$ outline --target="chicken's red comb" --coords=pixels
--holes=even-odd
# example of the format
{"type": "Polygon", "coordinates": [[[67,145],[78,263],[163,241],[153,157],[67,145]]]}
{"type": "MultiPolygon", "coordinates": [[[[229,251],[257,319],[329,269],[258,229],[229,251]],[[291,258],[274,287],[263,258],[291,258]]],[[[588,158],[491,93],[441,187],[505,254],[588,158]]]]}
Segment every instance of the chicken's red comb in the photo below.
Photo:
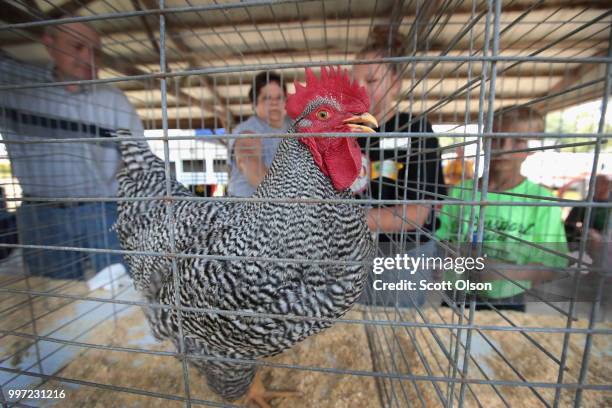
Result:
{"type": "Polygon", "coordinates": [[[306,78],[306,86],[302,86],[297,80],[294,82],[295,88],[295,93],[288,96],[286,104],[286,110],[288,115],[294,120],[301,115],[309,102],[313,100],[317,97],[330,97],[342,104],[343,100],[361,101],[365,106],[365,112],[369,107],[370,102],[368,96],[364,87],[359,86],[358,81],[351,81],[347,69],[342,70],[339,65],[336,69],[323,67],[321,69],[321,77],[317,78],[310,68],[305,68],[306,78]]]}

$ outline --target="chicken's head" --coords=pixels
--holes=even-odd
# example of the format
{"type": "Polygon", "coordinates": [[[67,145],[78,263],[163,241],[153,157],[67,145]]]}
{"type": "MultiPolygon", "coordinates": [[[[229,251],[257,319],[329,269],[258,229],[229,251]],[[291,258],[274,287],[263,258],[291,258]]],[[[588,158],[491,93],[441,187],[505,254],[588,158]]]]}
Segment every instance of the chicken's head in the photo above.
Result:
{"type": "MultiPolygon", "coordinates": [[[[321,68],[321,75],[320,79],[307,67],[306,72],[306,85],[302,86],[296,80],[295,84],[296,92],[287,98],[286,108],[288,114],[294,121],[292,127],[296,133],[361,133],[374,132],[371,127],[378,127],[376,119],[368,112],[370,101],[365,89],[359,86],[356,81],[351,81],[348,72],[339,68],[321,68]]],[[[311,136],[298,139],[309,148],[315,162],[324,174],[330,178],[334,187],[340,191],[349,188],[357,177],[361,168],[361,151],[355,137],[327,137],[311,136]]]]}

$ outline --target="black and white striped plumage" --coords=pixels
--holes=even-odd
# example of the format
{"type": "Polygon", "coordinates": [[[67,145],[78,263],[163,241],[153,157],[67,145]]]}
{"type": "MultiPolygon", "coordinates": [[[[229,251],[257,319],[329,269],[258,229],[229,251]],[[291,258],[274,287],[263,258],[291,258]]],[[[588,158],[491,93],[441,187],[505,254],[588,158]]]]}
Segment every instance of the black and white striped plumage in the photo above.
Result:
{"type": "MultiPolygon", "coordinates": [[[[239,259],[229,261],[197,258],[177,258],[180,304],[187,307],[205,308],[273,314],[339,318],[350,308],[361,292],[368,262],[373,250],[363,210],[355,205],[329,203],[325,200],[351,198],[348,191],[338,192],[315,164],[308,149],[296,139],[286,139],[282,143],[267,175],[255,194],[256,198],[312,198],[324,200],[319,205],[276,202],[252,202],[230,203],[183,201],[173,201],[174,222],[170,220],[167,201],[120,202],[117,229],[123,248],[127,250],[171,252],[169,231],[173,226],[177,252],[189,254],[295,259],[360,261],[361,265],[325,265],[313,263],[252,261],[239,259]]],[[[276,319],[267,317],[232,316],[198,312],[184,312],[182,321],[187,352],[223,357],[252,359],[276,354],[331,325],[322,321],[276,319]]],[[[166,196],[166,182],[163,162],[153,155],[144,142],[120,141],[125,168],[119,175],[119,196],[124,197],[166,196]]],[[[175,305],[175,291],[170,258],[133,255],[127,258],[135,284],[149,301],[169,305],[175,305]]],[[[231,401],[246,392],[255,372],[255,366],[199,359],[191,361],[203,370],[212,389],[231,401]]],[[[150,308],[147,313],[152,328],[157,337],[170,339],[179,347],[177,313],[172,309],[150,308]]],[[[170,184],[172,196],[189,196],[190,192],[173,180],[170,184]]]]}

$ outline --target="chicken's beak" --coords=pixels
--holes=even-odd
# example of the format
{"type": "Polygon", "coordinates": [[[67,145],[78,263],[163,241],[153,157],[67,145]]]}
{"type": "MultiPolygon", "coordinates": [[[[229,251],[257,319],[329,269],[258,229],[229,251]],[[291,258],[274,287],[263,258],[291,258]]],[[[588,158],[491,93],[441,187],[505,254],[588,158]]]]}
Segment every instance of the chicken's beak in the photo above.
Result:
{"type": "Polygon", "coordinates": [[[351,132],[364,133],[374,133],[373,128],[378,128],[378,123],[375,117],[369,113],[364,113],[364,114],[352,116],[343,121],[351,130],[351,132]]]}

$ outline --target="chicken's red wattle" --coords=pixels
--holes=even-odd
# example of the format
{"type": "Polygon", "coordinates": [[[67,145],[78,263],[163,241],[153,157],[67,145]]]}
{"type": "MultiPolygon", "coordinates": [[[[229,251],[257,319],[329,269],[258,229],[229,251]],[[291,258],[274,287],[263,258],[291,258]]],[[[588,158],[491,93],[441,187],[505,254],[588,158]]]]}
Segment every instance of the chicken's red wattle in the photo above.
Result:
{"type": "Polygon", "coordinates": [[[322,172],[329,177],[335,189],[339,191],[345,190],[351,186],[357,177],[361,168],[361,150],[355,138],[341,138],[339,143],[328,143],[333,139],[327,139],[310,137],[304,137],[299,140],[309,148],[315,162],[322,172]],[[315,140],[319,139],[319,143],[315,140]]]}

